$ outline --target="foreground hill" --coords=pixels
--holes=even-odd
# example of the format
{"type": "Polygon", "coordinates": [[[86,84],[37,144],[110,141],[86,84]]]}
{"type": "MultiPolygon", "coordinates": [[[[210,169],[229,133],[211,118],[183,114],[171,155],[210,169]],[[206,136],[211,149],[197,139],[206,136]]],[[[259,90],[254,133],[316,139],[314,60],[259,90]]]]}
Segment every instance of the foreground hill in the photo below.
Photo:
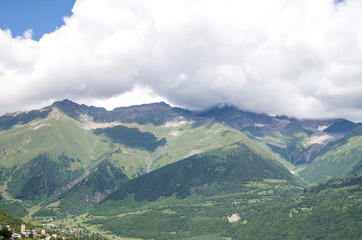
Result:
{"type": "Polygon", "coordinates": [[[168,197],[175,194],[177,198],[184,198],[194,193],[209,195],[238,192],[245,183],[249,181],[257,181],[265,179],[275,179],[284,180],[292,183],[296,183],[296,178],[286,169],[276,162],[270,159],[266,159],[243,144],[238,143],[223,148],[192,156],[188,158],[166,166],[134,179],[125,183],[116,191],[108,196],[106,200],[121,200],[127,197],[128,194],[134,194],[135,201],[154,201],[162,197],[168,197]]]}
{"type": "Polygon", "coordinates": [[[122,237],[149,239],[221,239],[227,237],[234,239],[360,239],[362,232],[360,225],[362,213],[362,208],[360,202],[362,195],[362,178],[353,176],[348,178],[334,179],[325,184],[303,189],[293,186],[282,180],[272,179],[265,179],[261,181],[250,181],[240,186],[238,193],[226,193],[210,196],[201,196],[196,192],[185,198],[179,199],[175,195],[168,197],[162,197],[155,201],[142,200],[138,202],[133,199],[137,195],[130,194],[122,200],[107,200],[92,212],[90,218],[86,223],[92,225],[96,225],[100,230],[110,231],[122,237]]]}
{"type": "MultiPolygon", "coordinates": [[[[237,143],[196,155],[158,169],[122,184],[119,189],[111,194],[89,213],[96,219],[88,221],[89,224],[101,224],[103,229],[125,237],[134,237],[160,239],[176,239],[220,232],[229,225],[226,216],[257,205],[261,202],[267,202],[273,199],[290,196],[302,189],[296,185],[300,182],[290,172],[277,162],[271,159],[267,159],[241,143],[237,143]]],[[[246,210],[241,216],[249,215],[246,210]]]]}
{"type": "Polygon", "coordinates": [[[361,220],[362,222],[362,206],[360,202],[362,195],[362,176],[338,179],[334,179],[325,184],[307,189],[305,192],[295,199],[290,199],[274,203],[251,215],[245,223],[236,223],[225,231],[222,235],[238,239],[352,239],[360,239],[362,235],[361,220]]]}

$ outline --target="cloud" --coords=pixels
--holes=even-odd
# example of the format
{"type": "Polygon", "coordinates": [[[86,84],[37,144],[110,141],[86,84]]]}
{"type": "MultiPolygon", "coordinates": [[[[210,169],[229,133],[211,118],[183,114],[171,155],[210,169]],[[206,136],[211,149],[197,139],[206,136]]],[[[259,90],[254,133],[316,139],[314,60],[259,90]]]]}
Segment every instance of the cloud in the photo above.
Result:
{"type": "Polygon", "coordinates": [[[233,104],[245,110],[275,114],[285,114],[302,118],[346,117],[355,120],[362,121],[362,31],[361,0],[350,0],[337,3],[332,0],[313,1],[309,0],[257,0],[253,1],[229,0],[177,0],[173,1],[159,0],[77,0],[72,11],[72,16],[65,18],[65,24],[54,32],[43,36],[38,42],[31,40],[31,30],[21,38],[12,38],[9,30],[0,30],[0,88],[2,92],[0,99],[0,113],[46,103],[54,99],[68,98],[78,101],[116,106],[117,99],[124,105],[127,98],[130,104],[135,102],[141,92],[145,93],[144,101],[155,99],[166,99],[169,103],[193,109],[200,109],[221,103],[233,104]]]}

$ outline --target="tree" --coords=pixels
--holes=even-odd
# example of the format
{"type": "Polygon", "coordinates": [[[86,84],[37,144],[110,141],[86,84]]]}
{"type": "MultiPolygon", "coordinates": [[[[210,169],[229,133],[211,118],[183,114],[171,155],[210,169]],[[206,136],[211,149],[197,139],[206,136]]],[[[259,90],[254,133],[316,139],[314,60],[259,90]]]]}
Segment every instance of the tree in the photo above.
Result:
{"type": "Polygon", "coordinates": [[[6,228],[2,228],[4,229],[0,230],[0,236],[3,236],[5,238],[11,238],[12,234],[12,231],[10,231],[6,228]]]}

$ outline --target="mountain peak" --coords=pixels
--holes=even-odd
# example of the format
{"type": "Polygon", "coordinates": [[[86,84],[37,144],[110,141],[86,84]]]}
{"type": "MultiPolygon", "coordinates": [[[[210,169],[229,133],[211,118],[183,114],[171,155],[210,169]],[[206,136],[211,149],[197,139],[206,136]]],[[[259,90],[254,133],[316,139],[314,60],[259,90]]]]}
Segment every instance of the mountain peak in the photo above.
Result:
{"type": "Polygon", "coordinates": [[[149,103],[137,105],[128,106],[122,107],[118,107],[113,109],[112,112],[116,112],[121,111],[125,109],[141,109],[143,110],[157,108],[172,109],[172,107],[168,104],[162,101],[162,102],[149,103]]]}
{"type": "Polygon", "coordinates": [[[352,130],[358,126],[358,124],[345,119],[339,119],[334,122],[334,123],[324,130],[324,132],[333,133],[344,133],[348,132],[352,130]]]}
{"type": "Polygon", "coordinates": [[[68,99],[63,99],[65,100],[54,102],[51,106],[57,108],[69,116],[78,119],[80,114],[84,114],[91,115],[108,112],[105,108],[90,106],[88,106],[84,104],[81,105],[72,101],[68,99]]]}
{"type": "Polygon", "coordinates": [[[52,105],[52,106],[56,106],[56,107],[60,105],[67,105],[80,106],[80,105],[68,99],[66,99],[59,101],[55,101],[52,105]]]}

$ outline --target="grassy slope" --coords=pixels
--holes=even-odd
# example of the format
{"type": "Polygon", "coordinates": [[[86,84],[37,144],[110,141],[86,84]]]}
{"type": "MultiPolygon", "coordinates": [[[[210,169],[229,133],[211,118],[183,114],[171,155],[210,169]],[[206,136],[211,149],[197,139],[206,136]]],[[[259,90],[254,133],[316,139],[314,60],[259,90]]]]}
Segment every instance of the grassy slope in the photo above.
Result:
{"type": "Polygon", "coordinates": [[[125,125],[129,127],[135,127],[139,129],[143,132],[151,132],[159,139],[165,137],[167,141],[165,145],[157,148],[155,152],[148,153],[146,162],[150,166],[149,170],[153,170],[184,158],[224,146],[228,145],[235,142],[242,142],[255,151],[269,158],[277,159],[275,155],[268,151],[266,147],[253,141],[237,130],[219,123],[213,120],[204,120],[201,122],[185,121],[183,118],[175,121],[167,123],[161,126],[155,126],[151,124],[144,125],[132,124],[125,125]]]}
{"type": "Polygon", "coordinates": [[[107,145],[101,141],[102,139],[96,136],[89,131],[84,130],[79,122],[69,117],[57,110],[51,113],[48,118],[42,119],[36,119],[25,125],[20,125],[9,130],[0,132],[0,138],[1,160],[0,165],[5,167],[20,166],[24,164],[31,159],[42,153],[47,152],[57,155],[63,154],[75,156],[81,159],[83,165],[88,160],[97,158],[102,153],[108,150],[107,145]]]}
{"type": "Polygon", "coordinates": [[[349,174],[361,174],[362,172],[361,168],[355,169],[358,165],[361,165],[362,155],[362,126],[354,130],[339,141],[328,146],[326,150],[319,156],[309,165],[305,165],[307,166],[297,174],[306,181],[310,183],[322,183],[326,181],[332,177],[341,177],[345,176],[349,174]]]}

